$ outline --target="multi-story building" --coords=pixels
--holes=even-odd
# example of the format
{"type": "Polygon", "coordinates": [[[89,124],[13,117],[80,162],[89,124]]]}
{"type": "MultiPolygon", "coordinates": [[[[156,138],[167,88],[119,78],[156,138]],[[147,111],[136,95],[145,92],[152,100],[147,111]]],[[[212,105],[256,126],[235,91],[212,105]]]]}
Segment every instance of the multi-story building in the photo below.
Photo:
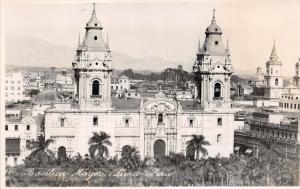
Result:
{"type": "Polygon", "coordinates": [[[69,96],[74,96],[75,87],[75,83],[72,75],[67,73],[67,71],[65,70],[60,70],[62,71],[56,70],[58,71],[46,73],[43,77],[42,83],[39,88],[40,90],[41,91],[46,90],[48,89],[46,85],[52,84],[52,88],[57,91],[65,94],[69,94],[69,96]]]}
{"type": "Polygon", "coordinates": [[[300,112],[300,88],[297,87],[291,84],[287,88],[286,86],[279,100],[279,109],[286,112],[300,112]]]}
{"type": "Polygon", "coordinates": [[[5,83],[5,98],[6,102],[16,102],[25,100],[29,100],[28,99],[24,94],[24,85],[23,76],[21,72],[12,72],[6,74],[5,83]]]}
{"type": "Polygon", "coordinates": [[[299,77],[299,63],[296,63],[295,70],[295,76],[293,77],[293,81],[291,81],[290,85],[287,86],[283,88],[281,98],[280,96],[279,103],[279,107],[282,111],[293,112],[300,112],[300,88],[298,79],[299,77]]]}
{"type": "MultiPolygon", "coordinates": [[[[279,112],[261,111],[257,111],[253,112],[248,121],[250,126],[248,131],[243,130],[239,130],[235,132],[235,147],[241,147],[244,151],[252,152],[252,156],[253,155],[257,156],[261,144],[261,140],[268,138],[272,138],[281,149],[281,152],[283,152],[283,155],[288,157],[295,158],[297,157],[297,141],[299,144],[300,125],[299,120],[299,116],[295,115],[289,115],[285,113],[279,112]]],[[[242,152],[242,150],[239,151],[242,152]]]]}
{"type": "Polygon", "coordinates": [[[86,33],[83,41],[79,43],[75,59],[72,64],[75,72],[76,90],[76,97],[72,103],[55,103],[45,111],[45,132],[46,138],[52,138],[56,141],[48,147],[59,157],[64,157],[77,154],[87,154],[89,146],[88,142],[93,133],[102,131],[111,136],[110,140],[112,144],[109,148],[110,156],[120,155],[122,148],[127,145],[135,146],[139,151],[142,158],[149,157],[159,158],[173,152],[187,154],[187,149],[191,147],[186,144],[193,134],[201,134],[212,144],[206,147],[210,156],[228,156],[233,152],[234,116],[235,110],[230,107],[230,79],[232,71],[228,48],[224,48],[221,37],[223,31],[216,23],[215,15],[206,30],[206,37],[203,46],[199,50],[194,68],[194,72],[197,77],[196,83],[198,87],[198,99],[191,101],[181,101],[168,98],[160,91],[153,97],[138,99],[121,99],[111,97],[111,81],[112,75],[111,52],[107,42],[105,43],[102,36],[102,26],[96,15],[95,6],[91,17],[86,26],[86,33]]]}
{"type": "Polygon", "coordinates": [[[29,147],[29,140],[36,140],[38,134],[40,134],[40,129],[38,126],[41,121],[41,117],[36,116],[32,116],[32,114],[28,111],[17,109],[7,109],[5,117],[5,130],[4,132],[6,148],[6,164],[12,166],[18,164],[23,163],[23,160],[30,154],[29,147]]]}
{"type": "Polygon", "coordinates": [[[129,78],[125,75],[121,75],[119,76],[112,76],[111,81],[111,90],[114,91],[119,91],[121,92],[130,90],[130,82],[129,78]]]}

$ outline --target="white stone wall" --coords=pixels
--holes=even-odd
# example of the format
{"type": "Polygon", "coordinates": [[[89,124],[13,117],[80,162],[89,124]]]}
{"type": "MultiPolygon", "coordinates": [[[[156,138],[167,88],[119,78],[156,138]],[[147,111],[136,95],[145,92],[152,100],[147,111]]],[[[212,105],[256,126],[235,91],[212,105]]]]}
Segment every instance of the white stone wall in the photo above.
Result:
{"type": "Polygon", "coordinates": [[[35,121],[33,117],[29,116],[24,118],[18,122],[10,122],[6,121],[5,126],[5,128],[7,124],[8,130],[5,129],[4,133],[5,139],[8,138],[20,138],[20,154],[17,156],[7,156],[6,154],[6,164],[12,166],[16,164],[20,164],[25,162],[22,161],[30,154],[30,149],[29,151],[26,147],[26,141],[29,140],[36,140],[37,138],[37,126],[35,121]],[[16,124],[18,128],[16,131],[15,126],[16,124]],[[27,129],[27,125],[29,125],[29,129],[27,129]]]}
{"type": "Polygon", "coordinates": [[[122,149],[125,145],[129,145],[137,147],[142,158],[149,156],[153,157],[154,152],[153,148],[155,141],[160,139],[164,141],[166,145],[166,156],[171,152],[185,153],[186,149],[186,141],[191,139],[191,134],[203,134],[207,140],[212,144],[207,147],[210,156],[215,156],[219,154],[222,156],[229,156],[233,151],[234,117],[234,113],[210,112],[186,112],[178,111],[173,104],[165,101],[165,106],[158,105],[155,109],[151,109],[156,103],[160,104],[163,101],[156,101],[148,104],[150,109],[144,109],[139,112],[122,111],[104,112],[49,112],[45,114],[45,128],[46,138],[53,138],[57,141],[50,146],[51,150],[57,153],[57,149],[61,146],[66,147],[68,155],[74,155],[78,152],[82,155],[88,154],[88,141],[93,132],[103,131],[111,136],[112,145],[109,149],[110,156],[119,155],[122,149]],[[163,123],[158,123],[159,108],[165,107],[168,106],[169,110],[162,109],[163,119],[163,123]],[[93,126],[93,117],[98,115],[98,126],[93,126]],[[217,142],[217,134],[223,135],[221,141],[217,142]],[[65,118],[65,125],[62,127],[59,120],[65,118]],[[218,125],[218,118],[222,118],[222,126],[218,125]],[[193,126],[190,125],[190,119],[193,119],[193,126]],[[128,118],[128,125],[125,123],[128,118]]]}
{"type": "Polygon", "coordinates": [[[279,106],[280,110],[290,112],[300,112],[300,93],[298,94],[282,94],[281,98],[279,100],[279,106]]]}

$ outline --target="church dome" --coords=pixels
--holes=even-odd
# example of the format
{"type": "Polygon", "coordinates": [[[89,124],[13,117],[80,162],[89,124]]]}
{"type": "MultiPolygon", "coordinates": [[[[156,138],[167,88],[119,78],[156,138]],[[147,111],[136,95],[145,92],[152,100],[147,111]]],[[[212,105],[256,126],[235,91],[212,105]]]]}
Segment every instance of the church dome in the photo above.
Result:
{"type": "Polygon", "coordinates": [[[264,76],[266,76],[261,72],[262,73],[257,73],[254,75],[252,80],[255,81],[263,81],[264,80],[264,76]]]}
{"type": "Polygon", "coordinates": [[[214,8],[213,18],[211,24],[206,28],[206,32],[204,33],[209,34],[222,34],[222,30],[216,23],[215,14],[215,10],[214,8]]]}
{"type": "Polygon", "coordinates": [[[101,23],[100,22],[97,18],[95,13],[93,13],[92,16],[88,22],[87,21],[86,28],[95,28],[95,29],[97,28],[102,29],[101,23]]]}
{"type": "Polygon", "coordinates": [[[221,28],[217,25],[215,21],[214,20],[216,19],[213,19],[212,23],[208,26],[205,33],[208,34],[208,33],[211,34],[215,33],[216,34],[222,34],[222,32],[221,28]]]}
{"type": "Polygon", "coordinates": [[[87,23],[86,25],[86,29],[101,29],[99,30],[103,29],[103,28],[100,21],[98,19],[96,15],[95,4],[94,7],[92,15],[90,19],[87,23]]]}
{"type": "Polygon", "coordinates": [[[62,102],[63,100],[64,99],[62,95],[61,95],[55,91],[49,90],[45,91],[44,91],[40,93],[36,96],[35,101],[34,99],[35,104],[44,105],[46,105],[56,103],[62,102]]]}

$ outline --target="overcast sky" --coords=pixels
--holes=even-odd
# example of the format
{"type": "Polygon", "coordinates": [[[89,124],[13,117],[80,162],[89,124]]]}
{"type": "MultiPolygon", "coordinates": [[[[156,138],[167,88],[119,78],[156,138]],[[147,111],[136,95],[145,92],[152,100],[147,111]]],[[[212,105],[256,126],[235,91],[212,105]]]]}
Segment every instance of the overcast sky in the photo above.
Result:
{"type": "MultiPolygon", "coordinates": [[[[283,73],[288,76],[294,75],[294,66],[300,56],[300,1],[259,0],[253,1],[238,0],[234,1],[200,0],[202,1],[166,1],[162,3],[154,2],[137,3],[133,2],[120,3],[121,1],[112,3],[104,2],[98,2],[96,8],[98,17],[104,28],[104,35],[109,34],[111,50],[125,53],[136,58],[154,56],[177,62],[190,63],[190,71],[194,62],[199,38],[203,42],[205,37],[204,33],[212,18],[212,9],[216,7],[216,16],[217,24],[223,29],[223,43],[228,37],[231,51],[232,63],[236,70],[247,70],[254,73],[257,66],[265,67],[265,63],[270,55],[274,38],[276,41],[278,54],[283,63],[283,73]]],[[[28,3],[13,3],[6,4],[6,34],[32,37],[45,40],[50,43],[75,47],[77,44],[78,34],[84,35],[84,26],[91,16],[92,4],[74,3],[53,3],[28,3]]]]}

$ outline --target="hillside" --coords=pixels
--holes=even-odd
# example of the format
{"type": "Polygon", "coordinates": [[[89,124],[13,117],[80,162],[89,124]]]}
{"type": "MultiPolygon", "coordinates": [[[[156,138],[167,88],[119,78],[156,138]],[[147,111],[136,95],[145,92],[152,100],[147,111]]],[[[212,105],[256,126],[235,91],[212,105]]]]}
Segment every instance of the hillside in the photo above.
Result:
{"type": "MultiPolygon", "coordinates": [[[[75,46],[74,48],[67,46],[51,44],[45,41],[38,39],[28,37],[14,36],[7,36],[6,41],[6,51],[7,65],[23,66],[44,67],[61,67],[70,68],[75,52],[75,46]]],[[[181,63],[176,63],[164,60],[160,58],[154,57],[150,57],[142,59],[137,59],[125,54],[113,51],[112,53],[113,59],[113,67],[116,69],[122,70],[130,68],[141,71],[144,70],[161,71],[168,67],[176,67],[181,63]]]]}

